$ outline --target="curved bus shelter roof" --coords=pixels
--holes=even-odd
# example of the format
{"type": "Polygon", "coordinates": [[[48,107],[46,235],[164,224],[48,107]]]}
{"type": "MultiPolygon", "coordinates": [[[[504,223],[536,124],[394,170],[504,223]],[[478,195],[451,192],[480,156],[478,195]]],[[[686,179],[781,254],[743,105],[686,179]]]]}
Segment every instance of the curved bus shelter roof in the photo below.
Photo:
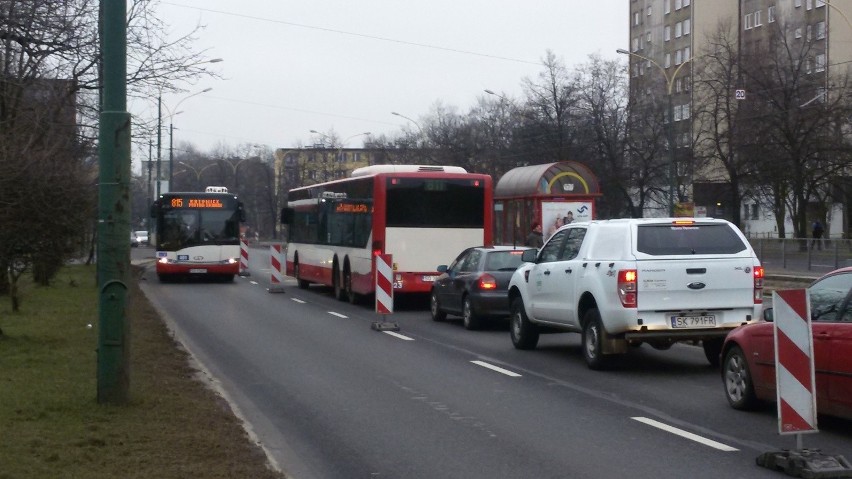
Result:
{"type": "Polygon", "coordinates": [[[600,196],[598,180],[591,170],[581,163],[570,161],[520,167],[514,168],[502,176],[495,187],[494,200],[501,199],[536,196],[600,196]]]}

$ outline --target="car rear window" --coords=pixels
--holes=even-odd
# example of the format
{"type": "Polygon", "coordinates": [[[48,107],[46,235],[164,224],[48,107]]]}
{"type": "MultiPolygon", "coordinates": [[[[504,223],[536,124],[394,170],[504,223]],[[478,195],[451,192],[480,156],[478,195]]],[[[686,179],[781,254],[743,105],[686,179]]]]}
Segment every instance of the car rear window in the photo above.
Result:
{"type": "Polygon", "coordinates": [[[519,267],[522,263],[522,250],[514,250],[510,251],[495,251],[489,252],[486,258],[485,269],[487,271],[513,271],[519,267]]]}
{"type": "Polygon", "coordinates": [[[746,250],[747,246],[729,224],[716,224],[665,225],[642,225],[638,227],[637,240],[637,251],[651,255],[735,254],[746,250]]]}

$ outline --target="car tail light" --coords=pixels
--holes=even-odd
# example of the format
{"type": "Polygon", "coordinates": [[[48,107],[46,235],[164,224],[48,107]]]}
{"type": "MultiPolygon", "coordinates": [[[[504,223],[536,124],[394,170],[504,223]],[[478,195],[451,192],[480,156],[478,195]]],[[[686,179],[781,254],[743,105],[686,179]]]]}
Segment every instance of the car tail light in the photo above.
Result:
{"type": "Polygon", "coordinates": [[[754,275],[754,304],[762,304],[763,296],[763,289],[765,272],[763,266],[756,266],[753,273],[754,275]]]}
{"type": "Polygon", "coordinates": [[[628,308],[636,308],[637,306],[638,293],[637,288],[637,270],[633,269],[628,270],[619,270],[618,275],[618,295],[623,307],[628,308]]]}
{"type": "Polygon", "coordinates": [[[495,290],[497,287],[497,283],[496,279],[492,276],[488,274],[482,274],[477,282],[477,287],[482,290],[495,290]]]}
{"type": "Polygon", "coordinates": [[[373,241],[372,246],[372,252],[373,256],[377,256],[382,254],[383,249],[382,242],[380,241],[373,241]]]}

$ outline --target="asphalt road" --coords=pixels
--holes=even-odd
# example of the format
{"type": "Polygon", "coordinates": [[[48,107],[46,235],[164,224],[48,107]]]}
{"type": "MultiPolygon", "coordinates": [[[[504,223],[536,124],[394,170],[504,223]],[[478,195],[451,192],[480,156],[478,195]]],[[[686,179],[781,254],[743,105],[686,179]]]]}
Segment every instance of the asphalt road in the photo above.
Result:
{"type": "MultiPolygon", "coordinates": [[[[590,371],[582,361],[578,334],[545,335],[535,351],[514,350],[504,322],[482,331],[465,331],[459,321],[432,323],[424,299],[400,302],[391,318],[401,329],[395,334],[371,330],[370,324],[379,319],[370,305],[352,305],[334,300],[327,288],[300,289],[287,277],[283,294],[267,292],[271,276],[267,250],[250,250],[250,275],[231,284],[192,282],[161,285],[149,269],[142,289],[245,419],[275,462],[295,478],[402,478],[633,477],[751,478],[776,477],[780,474],[754,465],[760,453],[796,447],[793,436],[778,436],[774,407],[749,414],[732,410],[725,400],[718,371],[707,364],[701,348],[680,344],[665,352],[644,345],[630,352],[608,372],[590,371]]],[[[804,436],[804,446],[852,458],[852,423],[821,417],[821,433],[804,436]]]]}

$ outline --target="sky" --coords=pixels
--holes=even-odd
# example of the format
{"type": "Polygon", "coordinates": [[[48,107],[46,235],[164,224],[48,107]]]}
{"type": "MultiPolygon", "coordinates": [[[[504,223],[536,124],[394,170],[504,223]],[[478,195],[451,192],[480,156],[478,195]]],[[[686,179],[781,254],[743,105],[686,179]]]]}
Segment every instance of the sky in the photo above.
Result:
{"type": "MultiPolygon", "coordinates": [[[[336,134],[346,147],[361,148],[365,133],[395,135],[405,129],[417,130],[417,124],[390,112],[397,112],[419,123],[439,104],[466,113],[488,89],[512,98],[521,99],[523,78],[535,78],[543,69],[541,62],[549,49],[569,68],[586,62],[591,53],[614,59],[618,48],[628,48],[629,0],[425,0],[299,0],[161,0],[156,10],[175,36],[186,34],[198,24],[205,26],[197,35],[196,48],[221,61],[208,66],[223,79],[205,79],[194,85],[183,85],[187,93],[163,96],[164,111],[181,111],[173,117],[175,146],[188,141],[204,152],[222,146],[253,144],[285,149],[321,143],[322,137],[309,130],[336,134]],[[192,94],[208,88],[213,90],[188,98],[192,94]]],[[[164,130],[163,145],[169,144],[164,130]]]]}

